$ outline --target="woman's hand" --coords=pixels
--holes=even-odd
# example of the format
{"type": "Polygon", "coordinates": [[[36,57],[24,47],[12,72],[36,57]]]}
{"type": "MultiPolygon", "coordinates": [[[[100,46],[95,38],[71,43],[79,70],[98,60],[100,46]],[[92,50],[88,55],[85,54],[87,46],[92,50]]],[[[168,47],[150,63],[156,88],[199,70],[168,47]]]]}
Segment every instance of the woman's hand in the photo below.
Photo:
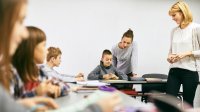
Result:
{"type": "Polygon", "coordinates": [[[177,54],[170,54],[167,59],[168,62],[170,63],[174,63],[188,56],[191,56],[192,55],[192,51],[187,51],[189,52],[185,52],[177,54]]]}
{"type": "Polygon", "coordinates": [[[168,62],[172,64],[173,63],[177,61],[177,55],[175,54],[169,54],[167,60],[168,62]]]}
{"type": "Polygon", "coordinates": [[[179,60],[187,56],[191,56],[192,55],[192,51],[187,51],[189,52],[185,52],[183,53],[177,54],[179,58],[179,60]]]}

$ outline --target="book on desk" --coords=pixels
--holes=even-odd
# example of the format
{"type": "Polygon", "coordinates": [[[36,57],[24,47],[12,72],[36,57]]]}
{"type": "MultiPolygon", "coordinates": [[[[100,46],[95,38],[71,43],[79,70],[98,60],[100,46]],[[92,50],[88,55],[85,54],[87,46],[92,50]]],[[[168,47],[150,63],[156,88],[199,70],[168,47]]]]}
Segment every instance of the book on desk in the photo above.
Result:
{"type": "Polygon", "coordinates": [[[97,87],[86,87],[82,86],[84,87],[78,88],[76,92],[79,93],[92,93],[97,90],[99,90],[99,88],[97,87]]]}
{"type": "Polygon", "coordinates": [[[92,87],[105,86],[110,84],[103,82],[98,81],[100,80],[93,80],[89,81],[77,81],[77,84],[80,85],[87,87],[92,87]]]}
{"type": "Polygon", "coordinates": [[[95,91],[99,89],[98,87],[101,86],[105,86],[110,84],[102,82],[101,82],[97,80],[94,80],[90,81],[80,81],[79,83],[79,81],[76,83],[82,87],[76,91],[78,92],[81,93],[90,93],[95,91]]]}

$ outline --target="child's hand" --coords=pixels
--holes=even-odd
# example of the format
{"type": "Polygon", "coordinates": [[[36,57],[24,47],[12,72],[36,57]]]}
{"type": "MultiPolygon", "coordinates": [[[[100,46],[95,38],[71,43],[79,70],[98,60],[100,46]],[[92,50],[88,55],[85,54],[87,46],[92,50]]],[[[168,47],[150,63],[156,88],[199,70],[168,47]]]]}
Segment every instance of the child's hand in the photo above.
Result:
{"type": "Polygon", "coordinates": [[[84,74],[83,73],[79,73],[74,77],[84,77],[84,74]]]}
{"type": "Polygon", "coordinates": [[[79,73],[79,74],[75,76],[75,80],[78,81],[84,81],[84,74],[83,73],[79,73]]]}
{"type": "Polygon", "coordinates": [[[84,77],[76,77],[75,80],[78,81],[84,81],[84,77]]]}
{"type": "Polygon", "coordinates": [[[53,85],[52,84],[48,85],[49,90],[48,88],[48,96],[53,97],[51,98],[56,98],[60,96],[61,94],[61,87],[57,85],[53,85]]]}
{"type": "Polygon", "coordinates": [[[111,73],[110,74],[111,79],[116,80],[120,79],[119,78],[119,76],[118,78],[115,74],[111,73]]]}
{"type": "Polygon", "coordinates": [[[48,92],[48,85],[51,84],[51,80],[47,80],[42,82],[36,87],[35,92],[37,96],[43,96],[47,94],[48,92]]]}
{"type": "Polygon", "coordinates": [[[107,80],[111,79],[111,75],[109,74],[105,74],[104,76],[103,74],[103,79],[107,80]]]}
{"type": "Polygon", "coordinates": [[[70,90],[73,92],[75,92],[81,89],[83,87],[81,86],[74,86],[76,87],[72,87],[70,90]]]}

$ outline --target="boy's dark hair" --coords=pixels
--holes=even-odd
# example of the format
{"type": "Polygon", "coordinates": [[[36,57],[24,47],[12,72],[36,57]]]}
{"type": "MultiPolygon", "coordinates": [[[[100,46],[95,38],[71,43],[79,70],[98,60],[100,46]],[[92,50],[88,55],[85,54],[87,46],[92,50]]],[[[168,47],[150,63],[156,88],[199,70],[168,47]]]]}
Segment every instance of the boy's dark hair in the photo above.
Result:
{"type": "Polygon", "coordinates": [[[112,55],[111,51],[107,49],[105,49],[102,54],[102,58],[104,55],[112,55]]]}
{"type": "Polygon", "coordinates": [[[123,34],[122,38],[126,37],[131,38],[132,42],[133,41],[133,37],[134,37],[133,31],[129,28],[129,30],[128,30],[123,34]]]}

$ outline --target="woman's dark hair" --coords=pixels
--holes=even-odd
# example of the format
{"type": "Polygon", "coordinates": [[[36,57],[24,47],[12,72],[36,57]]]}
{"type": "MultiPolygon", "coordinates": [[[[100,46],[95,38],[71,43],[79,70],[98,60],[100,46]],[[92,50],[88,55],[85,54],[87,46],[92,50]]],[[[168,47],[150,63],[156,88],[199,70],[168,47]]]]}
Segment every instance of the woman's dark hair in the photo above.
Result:
{"type": "Polygon", "coordinates": [[[131,38],[132,42],[133,40],[134,35],[132,30],[130,29],[128,30],[123,34],[122,38],[126,37],[131,38]]]}
{"type": "Polygon", "coordinates": [[[29,33],[29,38],[25,40],[22,41],[22,42],[17,49],[12,59],[12,62],[14,66],[17,70],[17,73],[18,71],[20,77],[24,83],[31,81],[35,81],[38,80],[39,72],[38,67],[37,67],[35,62],[34,61],[34,51],[36,46],[40,43],[44,41],[46,41],[46,36],[44,32],[40,29],[32,26],[28,26],[27,29],[29,33]]]}

